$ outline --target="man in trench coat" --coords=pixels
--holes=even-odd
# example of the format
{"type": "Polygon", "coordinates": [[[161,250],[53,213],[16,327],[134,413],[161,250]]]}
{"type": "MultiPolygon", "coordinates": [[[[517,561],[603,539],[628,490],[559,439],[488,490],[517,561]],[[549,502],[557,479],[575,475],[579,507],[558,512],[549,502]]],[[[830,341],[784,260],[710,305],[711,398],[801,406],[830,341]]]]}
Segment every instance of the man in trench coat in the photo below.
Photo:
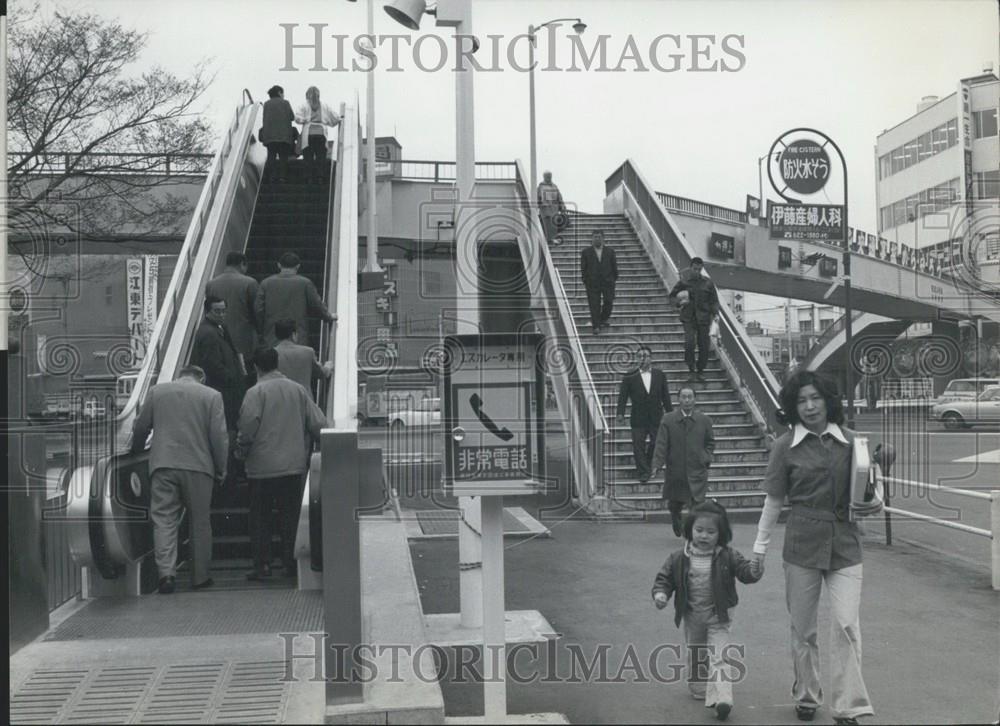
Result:
{"type": "Polygon", "coordinates": [[[673,530],[676,536],[682,536],[682,522],[681,513],[684,506],[704,502],[708,486],[708,472],[715,446],[712,423],[708,416],[695,409],[695,393],[692,387],[686,386],[679,390],[678,398],[680,407],[662,417],[657,435],[652,466],[655,473],[666,466],[662,498],[668,501],[668,508],[671,513],[673,530]]]}

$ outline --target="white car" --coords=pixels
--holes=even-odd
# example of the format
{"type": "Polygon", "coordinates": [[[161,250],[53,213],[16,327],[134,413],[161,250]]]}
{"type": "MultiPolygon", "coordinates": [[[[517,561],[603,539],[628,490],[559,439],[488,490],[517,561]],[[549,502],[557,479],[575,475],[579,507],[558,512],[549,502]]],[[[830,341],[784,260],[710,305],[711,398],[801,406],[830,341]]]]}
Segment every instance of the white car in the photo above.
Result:
{"type": "Polygon", "coordinates": [[[416,408],[398,411],[390,415],[389,420],[390,426],[396,427],[409,426],[426,426],[439,425],[441,421],[440,398],[430,398],[422,400],[416,408]]]}
{"type": "Polygon", "coordinates": [[[969,428],[974,424],[995,424],[1000,423],[1000,385],[987,386],[977,398],[943,401],[934,405],[932,409],[932,417],[942,422],[947,429],[969,428]]]}

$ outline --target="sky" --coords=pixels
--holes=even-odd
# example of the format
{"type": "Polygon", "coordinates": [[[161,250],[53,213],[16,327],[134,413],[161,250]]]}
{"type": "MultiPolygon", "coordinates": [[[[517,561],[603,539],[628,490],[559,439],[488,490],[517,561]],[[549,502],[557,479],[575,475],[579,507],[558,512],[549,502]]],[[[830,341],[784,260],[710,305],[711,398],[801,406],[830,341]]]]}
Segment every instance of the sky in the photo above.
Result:
{"type": "MultiPolygon", "coordinates": [[[[604,43],[608,56],[603,71],[573,53],[571,22],[558,28],[555,41],[539,33],[536,78],[537,171],[551,170],[566,202],[585,212],[603,212],[604,180],[629,157],[655,190],[742,210],[748,194],[759,195],[758,160],[785,131],[798,127],[819,128],[844,151],[848,166],[850,225],[876,232],[874,144],[878,134],[914,114],[923,96],[953,94],[960,79],[980,74],[987,64],[1000,71],[1000,27],[996,0],[472,0],[472,27],[484,46],[475,56],[481,65],[501,70],[474,74],[476,157],[479,161],[530,161],[528,49],[522,37],[529,25],[565,17],[582,19],[588,26],[579,40],[588,55],[604,43]],[[632,47],[639,57],[621,63],[622,72],[610,72],[632,47]],[[494,63],[492,35],[498,36],[499,62],[494,63]],[[716,72],[691,70],[715,64],[716,72]]],[[[156,64],[181,75],[207,57],[217,77],[205,98],[204,111],[220,134],[228,125],[246,87],[257,101],[276,83],[296,108],[312,84],[330,105],[358,102],[364,115],[367,72],[352,70],[355,38],[367,30],[366,0],[170,0],[41,0],[42,12],[57,8],[94,12],[150,34],[136,74],[156,64]],[[286,24],[294,24],[292,43],[312,44],[316,24],[323,24],[322,70],[313,70],[314,50],[293,49],[294,71],[286,69],[286,24]],[[335,35],[346,36],[341,61],[335,35]]],[[[452,47],[441,70],[439,38],[449,40],[453,31],[425,15],[419,31],[409,31],[388,16],[375,0],[375,35],[409,35],[411,46],[399,39],[394,71],[391,41],[382,41],[375,76],[375,136],[394,135],[400,143],[404,160],[454,160],[455,152],[455,54],[452,47]]],[[[750,296],[747,308],[763,308],[781,301],[767,296],[750,296]]],[[[831,183],[822,202],[841,203],[831,183]]],[[[763,196],[778,200],[763,172],[763,196]]]]}
{"type": "MultiPolygon", "coordinates": [[[[551,169],[565,199],[584,211],[601,212],[605,179],[628,157],[657,190],[743,210],[747,193],[758,194],[757,160],[784,131],[799,126],[815,127],[830,135],[844,151],[849,165],[851,225],[876,231],[874,146],[876,135],[913,114],[922,96],[952,94],[960,78],[979,74],[987,62],[1000,70],[998,12],[995,0],[817,0],[661,1],[643,0],[584,0],[562,1],[474,0],[472,25],[477,36],[503,35],[500,72],[475,73],[476,157],[482,161],[529,160],[528,76],[506,62],[506,43],[533,24],[561,17],[580,17],[588,26],[580,40],[589,53],[605,34],[609,67],[615,67],[631,36],[648,73],[626,59],[623,72],[586,70],[577,56],[578,72],[536,70],[538,170],[551,169]],[[683,58],[676,72],[656,71],[650,58],[650,42],[662,34],[681,36],[683,58]],[[715,62],[738,71],[694,72],[689,67],[715,62]],[[743,37],[729,42],[745,59],[723,51],[722,38],[731,35],[743,37]],[[692,43],[711,48],[710,55],[693,60],[692,43]],[[689,39],[693,35],[715,36],[715,41],[689,39]]],[[[245,88],[259,101],[273,83],[281,84],[296,107],[310,84],[320,88],[324,102],[364,102],[366,72],[350,70],[353,38],[366,29],[366,2],[292,0],[273,2],[262,0],[101,0],[45,2],[40,7],[88,10],[151,34],[138,71],[155,63],[181,74],[208,57],[218,75],[206,98],[205,111],[219,131],[228,124],[245,88]],[[326,23],[322,57],[327,68],[338,65],[334,34],[346,35],[343,70],[311,71],[313,51],[294,50],[297,71],[281,70],[285,63],[285,31],[279,23],[295,23],[295,43],[313,42],[311,23],[326,23]]],[[[421,71],[412,48],[399,45],[399,71],[388,71],[390,46],[384,42],[376,72],[376,135],[395,135],[408,159],[449,160],[455,157],[454,52],[444,70],[421,71]]],[[[437,28],[428,15],[414,34],[397,23],[375,2],[375,34],[451,37],[451,28],[437,28]]],[[[546,35],[539,35],[539,58],[554,47],[558,66],[572,64],[571,28],[565,25],[553,46],[546,35]]],[[[419,57],[427,69],[441,56],[435,37],[420,41],[419,57]]],[[[669,38],[656,47],[659,66],[670,69],[676,48],[669,38]]],[[[527,47],[523,39],[515,45],[515,63],[527,66],[527,47]]],[[[490,55],[479,52],[480,63],[490,64],[490,55]]]]}

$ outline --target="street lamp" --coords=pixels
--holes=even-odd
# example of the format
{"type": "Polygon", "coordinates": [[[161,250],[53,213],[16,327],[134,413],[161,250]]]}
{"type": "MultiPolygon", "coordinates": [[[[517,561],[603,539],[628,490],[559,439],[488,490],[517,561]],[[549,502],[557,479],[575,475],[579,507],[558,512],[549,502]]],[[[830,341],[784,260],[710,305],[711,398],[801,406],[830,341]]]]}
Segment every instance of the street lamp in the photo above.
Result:
{"type": "Polygon", "coordinates": [[[587,26],[578,18],[557,18],[535,26],[530,24],[528,29],[529,47],[529,123],[530,145],[530,181],[531,187],[529,193],[530,199],[534,202],[537,186],[536,124],[535,108],[534,53],[536,38],[536,32],[548,26],[558,23],[573,20],[573,30],[579,35],[583,33],[587,26]]]}
{"type": "MultiPolygon", "coordinates": [[[[456,302],[460,308],[456,321],[458,334],[479,334],[478,236],[471,202],[474,198],[475,168],[474,127],[474,89],[472,67],[460,52],[458,62],[464,64],[456,74],[456,208],[454,221],[456,253],[456,302]]],[[[503,608],[503,598],[494,596],[484,618],[483,580],[487,579],[484,570],[489,568],[494,575],[496,555],[502,560],[502,531],[499,554],[492,551],[489,564],[483,559],[481,542],[476,532],[483,532],[480,497],[459,497],[462,519],[459,529],[459,560],[464,566],[460,571],[460,621],[463,627],[485,627],[489,639],[503,638],[503,613],[492,612],[498,607],[503,608]],[[499,637],[495,631],[498,617],[500,626],[499,637]]],[[[428,9],[425,0],[394,0],[383,6],[387,14],[408,29],[417,31],[424,13],[435,15],[436,25],[454,27],[456,35],[471,33],[471,0],[438,0],[435,8],[428,9]]],[[[506,699],[488,689],[485,712],[495,720],[499,719],[499,705],[506,699]]],[[[479,43],[473,38],[473,52],[479,43]]]]}
{"type": "MultiPolygon", "coordinates": [[[[366,263],[363,271],[371,273],[383,272],[377,261],[378,239],[376,201],[375,143],[374,128],[375,106],[374,66],[369,71],[367,77],[366,104],[366,135],[368,140],[366,154],[367,218],[366,253],[366,263]]],[[[374,23],[373,0],[367,0],[367,33],[374,45],[374,23]]],[[[352,3],[358,0],[347,0],[352,3]]]]}

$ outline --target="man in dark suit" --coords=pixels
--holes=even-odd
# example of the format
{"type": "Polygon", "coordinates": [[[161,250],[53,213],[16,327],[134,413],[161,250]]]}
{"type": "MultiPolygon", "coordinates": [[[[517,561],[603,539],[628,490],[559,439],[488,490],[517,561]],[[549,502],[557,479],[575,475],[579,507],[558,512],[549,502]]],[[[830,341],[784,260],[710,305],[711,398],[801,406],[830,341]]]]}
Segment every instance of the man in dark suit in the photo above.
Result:
{"type": "Polygon", "coordinates": [[[617,407],[617,420],[623,424],[628,399],[632,402],[630,421],[633,454],[639,479],[643,483],[647,482],[651,475],[650,463],[656,443],[659,424],[664,412],[673,411],[666,378],[664,371],[651,367],[651,350],[644,346],[639,349],[639,369],[623,378],[620,386],[617,407]]]}
{"type": "Polygon", "coordinates": [[[150,514],[154,528],[154,554],[160,577],[159,593],[168,594],[175,590],[178,531],[185,508],[191,525],[193,589],[201,589],[214,584],[208,573],[212,552],[210,509],[214,481],[225,478],[229,445],[221,395],[204,384],[205,373],[195,365],[181,369],[177,380],[156,385],[150,389],[134,424],[131,446],[132,454],[143,451],[151,429],[153,434],[149,460],[151,479],[151,501],[150,514]]]}
{"type": "Polygon", "coordinates": [[[336,321],[337,316],[329,312],[312,281],[298,273],[301,259],[294,253],[286,251],[279,260],[279,273],[266,278],[260,285],[255,303],[255,315],[260,327],[260,331],[267,345],[275,345],[274,325],[280,319],[291,319],[295,321],[299,340],[306,344],[308,343],[307,317],[313,314],[328,322],[336,321]]]}
{"type": "Polygon", "coordinates": [[[247,265],[246,256],[240,252],[230,252],[227,256],[225,270],[206,284],[206,297],[216,297],[226,302],[226,315],[225,324],[231,336],[236,350],[241,355],[244,368],[250,372],[253,352],[256,348],[256,337],[255,304],[258,287],[257,281],[247,275],[247,265]]]}
{"type": "Polygon", "coordinates": [[[680,303],[680,316],[685,336],[685,361],[691,374],[690,379],[704,380],[703,372],[707,365],[710,349],[710,333],[711,325],[719,310],[718,294],[714,283],[703,275],[703,260],[699,257],[693,257],[689,268],[681,271],[678,281],[668,296],[680,303]],[[697,364],[695,358],[695,349],[696,343],[698,349],[697,364]]]}
{"type": "Polygon", "coordinates": [[[226,325],[226,303],[217,297],[206,297],[204,305],[205,317],[196,332],[190,359],[190,363],[199,367],[205,372],[205,384],[222,393],[227,428],[232,435],[235,431],[245,390],[245,371],[226,325]]]}
{"type": "Polygon", "coordinates": [[[603,232],[596,230],[592,234],[592,245],[581,252],[581,272],[589,306],[594,334],[599,334],[602,329],[607,329],[612,310],[615,294],[615,285],[618,275],[616,256],[613,249],[604,244],[603,232]]]}
{"type": "Polygon", "coordinates": [[[671,513],[673,530],[676,536],[682,536],[682,522],[681,513],[685,505],[691,505],[705,501],[708,487],[708,470],[712,461],[715,445],[713,426],[709,417],[695,408],[695,393],[692,387],[684,386],[678,392],[679,408],[663,416],[658,431],[652,466],[655,473],[666,466],[662,498],[668,502],[668,508],[671,513]]]}

